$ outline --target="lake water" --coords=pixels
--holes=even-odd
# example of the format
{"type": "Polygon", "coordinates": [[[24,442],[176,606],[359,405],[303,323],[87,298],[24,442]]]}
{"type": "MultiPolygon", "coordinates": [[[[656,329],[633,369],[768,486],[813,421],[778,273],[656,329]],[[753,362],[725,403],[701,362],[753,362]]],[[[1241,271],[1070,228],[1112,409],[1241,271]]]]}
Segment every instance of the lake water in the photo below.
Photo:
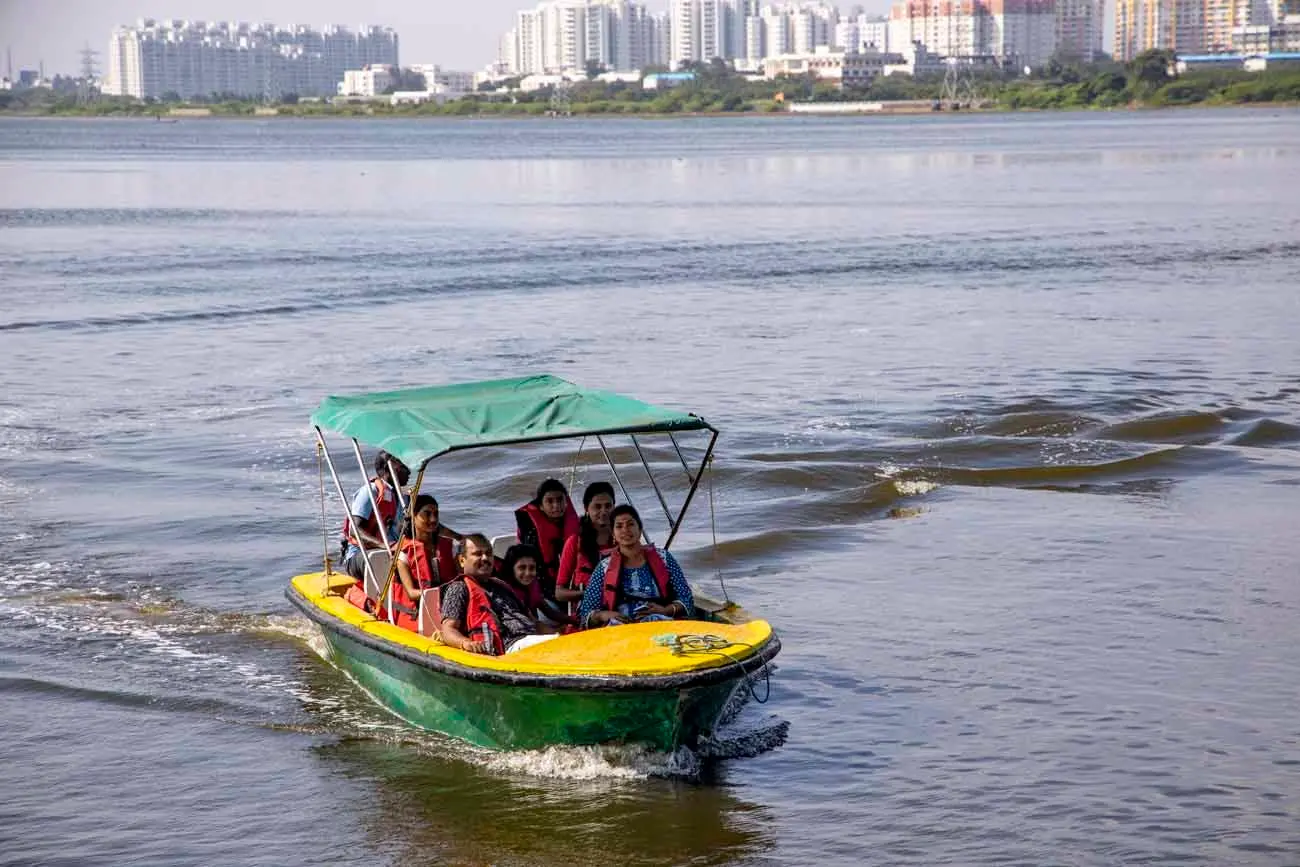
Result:
{"type": "MultiPolygon", "coordinates": [[[[0,121],[0,727],[0,863],[35,864],[1298,864],[1300,850],[1300,110],[1277,109],[820,120],[508,121],[0,121]],[[767,703],[744,709],[735,732],[789,732],[784,744],[743,759],[660,757],[630,748],[493,755],[410,727],[381,710],[318,654],[319,640],[282,597],[289,576],[317,568],[342,511],[331,498],[323,543],[318,471],[307,416],[325,394],[546,372],[700,413],[721,429],[715,492],[717,559],[706,495],[674,548],[701,589],[718,585],[778,628],[784,644],[767,703]]],[[[606,477],[570,444],[440,461],[430,475],[450,526],[499,532],[545,474],[606,477]]],[[[649,519],[655,502],[643,484],[632,493],[649,519]]]]}

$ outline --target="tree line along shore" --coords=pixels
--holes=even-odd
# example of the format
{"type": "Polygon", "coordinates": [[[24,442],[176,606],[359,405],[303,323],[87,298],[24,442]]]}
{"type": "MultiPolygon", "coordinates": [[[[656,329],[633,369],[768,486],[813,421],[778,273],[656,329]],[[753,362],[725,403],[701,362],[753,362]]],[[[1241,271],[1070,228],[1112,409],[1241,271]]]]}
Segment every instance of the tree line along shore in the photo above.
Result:
{"type": "Polygon", "coordinates": [[[374,116],[408,117],[445,116],[647,115],[781,113],[793,103],[871,102],[915,108],[930,103],[934,109],[1017,110],[1096,109],[1275,103],[1300,103],[1300,63],[1251,72],[1232,68],[1194,68],[1180,74],[1174,72],[1175,58],[1170,52],[1152,49],[1127,64],[1109,62],[1086,64],[1053,60],[1028,77],[993,69],[971,69],[954,103],[942,75],[921,77],[898,75],[877,78],[868,85],[844,88],[807,76],[751,81],[720,63],[694,65],[696,79],[668,90],[647,90],[638,84],[585,81],[572,84],[560,98],[549,88],[527,93],[519,91],[474,93],[450,102],[394,105],[382,100],[334,102],[300,100],[290,95],[272,104],[216,93],[206,100],[184,99],[173,93],[157,99],[77,95],[42,89],[0,92],[0,113],[43,116],[145,116],[180,115],[325,117],[374,116]]]}

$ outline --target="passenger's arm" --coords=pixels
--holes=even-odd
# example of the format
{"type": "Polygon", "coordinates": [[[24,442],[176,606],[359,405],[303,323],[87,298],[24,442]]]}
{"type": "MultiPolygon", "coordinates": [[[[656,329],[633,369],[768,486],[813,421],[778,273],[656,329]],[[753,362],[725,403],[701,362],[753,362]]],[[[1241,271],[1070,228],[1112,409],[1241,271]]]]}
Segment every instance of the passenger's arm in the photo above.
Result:
{"type": "Polygon", "coordinates": [[[578,618],[579,627],[592,628],[605,626],[614,621],[623,622],[616,611],[602,610],[604,581],[609,560],[604,558],[597,566],[590,577],[579,609],[578,618]]]}
{"type": "Polygon", "coordinates": [[[578,555],[578,546],[574,538],[565,543],[560,561],[555,589],[555,599],[562,603],[570,603],[580,601],[584,595],[584,590],[574,586],[574,579],[576,574],[578,555]]]}
{"type": "Polygon", "coordinates": [[[445,645],[471,653],[483,654],[488,651],[482,642],[472,641],[462,631],[462,622],[454,619],[444,619],[439,630],[445,645]]]}
{"type": "Polygon", "coordinates": [[[406,555],[404,554],[397,560],[397,576],[408,595],[413,600],[418,601],[423,592],[411,571],[409,566],[405,559],[406,555]]]}

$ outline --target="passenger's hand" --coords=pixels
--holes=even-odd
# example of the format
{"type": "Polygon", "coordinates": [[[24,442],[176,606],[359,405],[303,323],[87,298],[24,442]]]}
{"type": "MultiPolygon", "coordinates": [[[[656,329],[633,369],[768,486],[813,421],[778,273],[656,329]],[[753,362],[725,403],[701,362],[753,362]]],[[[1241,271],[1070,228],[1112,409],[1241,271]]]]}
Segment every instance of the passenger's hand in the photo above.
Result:
{"type": "Polygon", "coordinates": [[[461,648],[464,652],[479,654],[485,654],[487,651],[487,646],[482,642],[476,641],[472,641],[464,644],[461,648]]]}
{"type": "Polygon", "coordinates": [[[658,615],[662,616],[673,617],[675,609],[671,606],[665,606],[652,603],[645,603],[638,612],[637,619],[639,620],[650,615],[658,615]]]}

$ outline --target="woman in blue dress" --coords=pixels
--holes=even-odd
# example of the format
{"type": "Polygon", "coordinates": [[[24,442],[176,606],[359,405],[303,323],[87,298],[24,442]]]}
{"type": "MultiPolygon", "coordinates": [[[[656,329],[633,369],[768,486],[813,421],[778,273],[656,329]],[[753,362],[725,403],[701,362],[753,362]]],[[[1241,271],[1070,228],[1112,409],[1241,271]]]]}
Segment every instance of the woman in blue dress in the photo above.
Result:
{"type": "Polygon", "coordinates": [[[599,562],[592,574],[579,608],[578,621],[585,629],[625,623],[690,618],[693,613],[693,594],[679,564],[671,553],[642,544],[642,524],[638,511],[625,503],[612,511],[612,535],[617,548],[599,562]]]}

